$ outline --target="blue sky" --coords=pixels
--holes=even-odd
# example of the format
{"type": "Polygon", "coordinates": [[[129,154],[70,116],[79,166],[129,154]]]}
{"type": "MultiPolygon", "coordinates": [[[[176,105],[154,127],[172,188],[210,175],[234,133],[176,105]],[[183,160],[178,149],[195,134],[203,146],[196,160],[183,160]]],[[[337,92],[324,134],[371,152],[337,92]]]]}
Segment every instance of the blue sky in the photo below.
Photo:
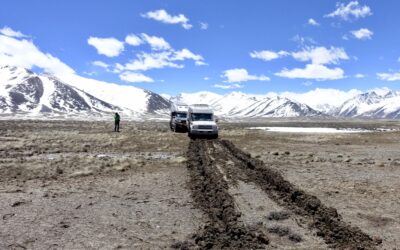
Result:
{"type": "Polygon", "coordinates": [[[386,86],[397,90],[400,77],[400,32],[399,1],[391,0],[375,1],[371,0],[349,1],[324,0],[228,1],[160,1],[141,1],[67,0],[63,1],[41,0],[14,0],[2,2],[0,13],[0,28],[2,32],[0,43],[0,64],[15,64],[28,67],[38,71],[48,71],[58,74],[68,73],[72,70],[78,75],[121,84],[128,84],[160,93],[175,94],[182,92],[192,92],[205,90],[220,93],[225,93],[236,90],[248,93],[260,94],[268,92],[306,92],[316,88],[332,88],[347,91],[351,89],[364,90],[386,86]],[[31,46],[36,46],[35,57],[25,59],[20,55],[30,55],[31,46]],[[13,46],[24,41],[26,46],[13,46]],[[58,59],[54,66],[54,58],[58,59]]]}

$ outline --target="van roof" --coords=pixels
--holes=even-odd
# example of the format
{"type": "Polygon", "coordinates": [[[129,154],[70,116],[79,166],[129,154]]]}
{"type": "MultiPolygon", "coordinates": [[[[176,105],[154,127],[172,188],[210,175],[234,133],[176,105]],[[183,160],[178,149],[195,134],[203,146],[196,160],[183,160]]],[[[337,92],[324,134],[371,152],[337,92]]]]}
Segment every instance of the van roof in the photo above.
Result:
{"type": "Polygon", "coordinates": [[[171,111],[174,112],[187,112],[188,110],[188,105],[183,103],[173,103],[171,106],[171,111]]]}
{"type": "Polygon", "coordinates": [[[209,105],[205,104],[196,104],[189,106],[189,112],[194,113],[209,113],[213,114],[213,110],[212,109],[209,105]]]}

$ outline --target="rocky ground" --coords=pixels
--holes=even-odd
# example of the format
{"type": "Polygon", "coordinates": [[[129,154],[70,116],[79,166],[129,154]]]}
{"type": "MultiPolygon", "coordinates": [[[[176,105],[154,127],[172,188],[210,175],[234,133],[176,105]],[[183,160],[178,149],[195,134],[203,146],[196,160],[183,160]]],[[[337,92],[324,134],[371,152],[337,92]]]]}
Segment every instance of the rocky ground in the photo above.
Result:
{"type": "Polygon", "coordinates": [[[252,123],[222,123],[220,140],[189,140],[186,134],[169,132],[168,123],[148,122],[144,123],[122,122],[120,134],[112,132],[113,124],[104,122],[50,121],[0,121],[0,249],[162,249],[166,248],[197,249],[209,248],[278,249],[358,249],[400,249],[400,193],[400,131],[345,134],[311,134],[277,133],[246,129],[255,126],[280,126],[380,128],[400,129],[400,122],[382,121],[287,121],[277,120],[252,123]]]}

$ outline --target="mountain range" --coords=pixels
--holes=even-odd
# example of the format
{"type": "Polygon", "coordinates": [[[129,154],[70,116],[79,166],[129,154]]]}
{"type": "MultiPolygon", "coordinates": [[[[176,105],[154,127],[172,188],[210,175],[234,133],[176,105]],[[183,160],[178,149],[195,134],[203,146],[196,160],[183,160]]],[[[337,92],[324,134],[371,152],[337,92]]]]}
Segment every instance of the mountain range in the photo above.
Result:
{"type": "Polygon", "coordinates": [[[172,102],[179,102],[188,104],[205,103],[213,107],[217,116],[229,118],[293,117],[343,117],[400,119],[400,92],[387,89],[362,93],[349,99],[339,106],[328,104],[308,105],[307,101],[299,102],[289,98],[277,95],[252,95],[239,92],[233,92],[223,95],[210,92],[182,93],[172,97],[163,96],[153,92],[135,87],[104,82],[75,75],[60,78],[47,74],[38,74],[24,68],[3,65],[0,69],[0,114],[4,117],[14,117],[19,116],[35,118],[44,117],[71,116],[95,118],[109,117],[113,112],[120,112],[123,116],[133,119],[139,119],[151,117],[167,117],[169,113],[169,108],[172,102]]]}

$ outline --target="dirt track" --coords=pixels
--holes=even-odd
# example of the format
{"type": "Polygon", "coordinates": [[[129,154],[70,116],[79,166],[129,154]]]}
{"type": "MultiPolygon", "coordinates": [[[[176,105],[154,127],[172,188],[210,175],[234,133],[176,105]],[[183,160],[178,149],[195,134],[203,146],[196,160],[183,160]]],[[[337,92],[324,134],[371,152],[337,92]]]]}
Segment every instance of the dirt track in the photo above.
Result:
{"type": "MultiPolygon", "coordinates": [[[[281,236],[288,236],[289,241],[283,247],[295,247],[302,242],[304,238],[312,238],[307,240],[318,242],[313,247],[329,247],[337,249],[373,249],[381,242],[377,242],[358,228],[349,226],[336,211],[336,209],[325,206],[317,197],[308,194],[284,179],[280,173],[264,165],[261,161],[252,158],[247,154],[235,147],[230,141],[222,140],[207,141],[203,140],[195,140],[190,143],[188,154],[188,167],[191,173],[191,182],[192,194],[195,200],[205,213],[209,215],[210,220],[205,228],[195,238],[195,243],[202,248],[206,249],[213,248],[261,248],[269,243],[266,236],[267,232],[277,234],[281,236]],[[229,191],[229,185],[238,186],[238,181],[254,184],[261,188],[270,199],[270,201],[282,206],[287,211],[271,211],[271,220],[286,220],[290,218],[298,222],[299,226],[310,231],[305,236],[293,233],[291,228],[279,224],[272,227],[263,227],[263,225],[247,225],[241,216],[248,212],[240,209],[240,205],[229,191]],[[324,239],[326,245],[314,239],[316,235],[324,239]],[[282,219],[282,213],[287,214],[282,219]]],[[[279,242],[274,242],[278,246],[282,242],[279,238],[279,242]]],[[[247,197],[248,201],[253,197],[247,197]]]]}

